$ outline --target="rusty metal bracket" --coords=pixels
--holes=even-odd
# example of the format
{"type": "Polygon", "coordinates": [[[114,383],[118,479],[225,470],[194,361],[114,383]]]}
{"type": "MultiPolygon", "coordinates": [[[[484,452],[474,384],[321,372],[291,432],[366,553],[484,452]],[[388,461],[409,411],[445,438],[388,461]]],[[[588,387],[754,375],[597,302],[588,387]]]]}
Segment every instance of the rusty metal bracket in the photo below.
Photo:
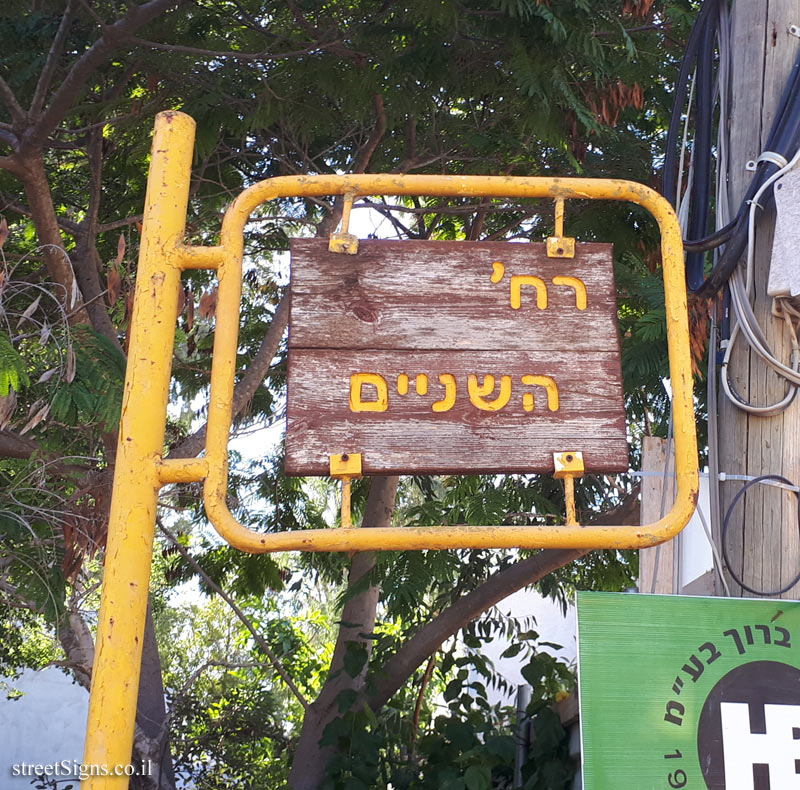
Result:
{"type": "Polygon", "coordinates": [[[554,463],[554,478],[563,479],[565,488],[566,520],[566,526],[578,526],[576,515],[574,480],[583,476],[585,470],[582,452],[572,451],[553,453],[554,463]]]}
{"type": "Polygon", "coordinates": [[[555,235],[546,239],[546,251],[548,257],[563,258],[574,258],[575,254],[575,238],[564,236],[564,198],[557,198],[555,202],[555,227],[554,231],[555,235]]]}
{"type": "Polygon", "coordinates": [[[330,477],[342,480],[341,515],[341,526],[345,528],[352,528],[351,503],[351,480],[360,478],[362,474],[362,455],[358,453],[344,453],[330,456],[330,477]]]}
{"type": "Polygon", "coordinates": [[[343,200],[343,206],[341,224],[341,230],[331,234],[328,248],[330,252],[354,255],[358,253],[358,239],[356,235],[349,233],[349,221],[355,194],[351,192],[344,195],[343,200]]]}

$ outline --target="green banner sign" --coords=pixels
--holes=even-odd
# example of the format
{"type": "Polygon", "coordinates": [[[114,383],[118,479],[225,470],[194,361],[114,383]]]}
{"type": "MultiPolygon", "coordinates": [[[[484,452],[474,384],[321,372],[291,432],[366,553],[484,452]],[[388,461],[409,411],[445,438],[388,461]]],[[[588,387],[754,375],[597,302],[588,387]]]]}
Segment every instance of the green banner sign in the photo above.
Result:
{"type": "Polygon", "coordinates": [[[580,714],[582,734],[584,790],[800,790],[800,605],[799,601],[679,597],[631,594],[578,593],[580,714]]]}

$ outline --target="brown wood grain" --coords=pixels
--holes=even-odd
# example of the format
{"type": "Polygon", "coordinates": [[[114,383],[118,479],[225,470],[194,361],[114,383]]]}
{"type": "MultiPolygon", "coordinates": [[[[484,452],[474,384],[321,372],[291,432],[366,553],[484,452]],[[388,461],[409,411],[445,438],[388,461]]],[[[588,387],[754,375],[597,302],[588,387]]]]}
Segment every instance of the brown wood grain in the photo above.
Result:
{"type": "MultiPolygon", "coordinates": [[[[292,247],[292,296],[288,385],[286,468],[288,474],[327,474],[330,454],[362,452],[365,474],[413,473],[553,472],[553,452],[581,451],[588,471],[609,472],[628,468],[628,455],[610,245],[580,245],[574,260],[549,259],[540,244],[361,241],[357,256],[328,253],[325,240],[294,240],[292,247]],[[386,382],[387,408],[381,411],[353,411],[350,402],[350,377],[359,373],[378,374],[386,382]],[[470,374],[482,382],[488,373],[497,379],[489,400],[497,396],[502,375],[511,377],[511,396],[497,411],[481,410],[470,398],[467,383],[470,374]],[[538,309],[535,288],[523,286],[519,310],[510,307],[510,275],[537,276],[548,285],[548,309],[538,309]],[[558,410],[549,409],[546,389],[524,384],[522,376],[549,376],[558,384],[558,410]],[[587,285],[587,309],[578,310],[574,290],[551,282],[558,276],[578,277],[587,285]],[[432,409],[449,391],[438,378],[445,373],[455,385],[455,403],[445,411],[432,409]],[[491,282],[494,261],[502,261],[506,272],[498,284],[491,282]],[[420,395],[414,385],[418,374],[428,375],[428,391],[420,395]],[[524,393],[534,394],[534,410],[524,409],[524,393]],[[408,391],[397,383],[400,373],[409,376],[408,391]]],[[[378,397],[373,385],[363,387],[364,401],[378,397]]]]}
{"type": "Polygon", "coordinates": [[[358,255],[346,256],[328,252],[325,240],[297,239],[292,241],[292,307],[289,340],[290,348],[417,348],[422,349],[563,348],[565,341],[583,350],[619,348],[616,327],[616,302],[610,244],[579,245],[575,259],[548,259],[542,244],[455,242],[419,242],[360,241],[358,255]],[[536,304],[536,291],[530,286],[522,286],[520,309],[510,308],[510,279],[514,275],[538,275],[547,287],[548,307],[541,311],[536,304]],[[574,290],[552,282],[556,276],[575,276],[584,282],[589,296],[586,310],[577,310],[574,290]],[[495,260],[503,262],[506,274],[498,284],[490,282],[495,260]]]}

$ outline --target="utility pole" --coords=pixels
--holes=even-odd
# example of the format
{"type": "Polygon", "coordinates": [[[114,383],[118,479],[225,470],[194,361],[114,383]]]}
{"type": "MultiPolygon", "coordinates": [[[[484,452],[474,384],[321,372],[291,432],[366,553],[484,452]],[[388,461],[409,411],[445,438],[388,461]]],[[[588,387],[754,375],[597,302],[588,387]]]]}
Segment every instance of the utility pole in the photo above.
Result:
{"type": "MultiPolygon", "coordinates": [[[[784,87],[800,47],[800,39],[788,31],[791,25],[800,25],[800,0],[734,0],[732,12],[729,189],[731,207],[738,207],[753,175],[745,167],[761,155],[784,87]]],[[[797,495],[773,486],[757,485],[750,488],[731,516],[726,542],[734,572],[749,586],[761,590],[776,590],[789,583],[800,570],[800,549],[797,495]]],[[[719,469],[723,473],[754,476],[777,473],[800,485],[800,397],[778,417],[752,416],[736,408],[720,393],[719,410],[719,469]]],[[[792,347],[783,320],[772,316],[772,299],[765,293],[771,254],[775,213],[773,208],[758,212],[755,251],[755,293],[754,312],[776,356],[788,364],[792,347]]],[[[779,401],[786,393],[786,382],[769,369],[740,338],[732,356],[729,377],[739,394],[752,404],[770,404],[779,401]]],[[[720,487],[721,518],[725,514],[743,481],[721,482],[720,487]]],[[[751,595],[730,580],[733,595],[751,595]]],[[[800,584],[782,597],[800,599],[800,584]]]]}

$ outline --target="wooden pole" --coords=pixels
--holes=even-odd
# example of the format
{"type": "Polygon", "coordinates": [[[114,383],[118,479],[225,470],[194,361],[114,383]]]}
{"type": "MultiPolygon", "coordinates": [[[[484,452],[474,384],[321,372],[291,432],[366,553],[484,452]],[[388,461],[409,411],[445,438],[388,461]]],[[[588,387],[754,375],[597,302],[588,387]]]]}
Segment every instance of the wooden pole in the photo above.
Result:
{"type": "MultiPolygon", "coordinates": [[[[800,39],[789,33],[789,26],[800,23],[800,0],[733,0],[729,191],[732,207],[738,206],[753,175],[744,166],[761,155],[783,89],[800,45],[800,39]]],[[[797,500],[794,494],[764,485],[753,487],[733,513],[726,542],[734,571],[747,585],[760,590],[775,590],[790,582],[800,567],[800,543],[798,539],[797,500]]],[[[783,414],[770,418],[749,415],[736,408],[721,394],[719,417],[720,472],[745,475],[780,474],[800,484],[800,398],[783,414]]],[[[755,314],[776,356],[788,363],[791,346],[782,321],[771,315],[771,299],[766,294],[775,211],[760,212],[755,250],[755,314]]],[[[738,392],[753,404],[775,404],[785,393],[785,383],[739,341],[730,365],[730,379],[738,392]]],[[[721,513],[723,517],[742,482],[721,482],[721,513]]],[[[783,597],[800,598],[800,589],[796,586],[783,597]]],[[[737,585],[731,584],[733,594],[751,595],[737,585]]]]}

